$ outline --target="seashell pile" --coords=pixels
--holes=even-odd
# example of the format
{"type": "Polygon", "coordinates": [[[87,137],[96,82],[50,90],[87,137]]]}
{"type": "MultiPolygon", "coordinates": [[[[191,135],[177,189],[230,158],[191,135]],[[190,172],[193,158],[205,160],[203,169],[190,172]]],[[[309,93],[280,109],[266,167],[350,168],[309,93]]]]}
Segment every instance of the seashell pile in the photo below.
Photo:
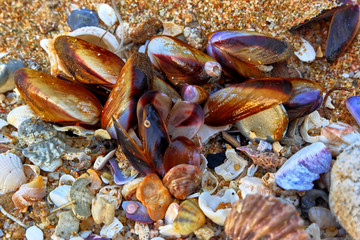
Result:
{"type": "MultiPolygon", "coordinates": [[[[23,61],[0,63],[0,239],[114,239],[164,240],[169,239],[274,239],[360,239],[359,176],[360,123],[359,96],[347,97],[359,93],[355,80],[344,80],[344,85],[333,82],[338,77],[356,78],[360,74],[357,32],[360,28],[360,4],[355,1],[303,1],[302,12],[292,7],[293,1],[271,2],[261,1],[197,1],[199,6],[193,7],[191,1],[184,5],[169,1],[100,1],[89,6],[87,2],[61,0],[55,5],[47,1],[36,14],[39,18],[54,17],[37,21],[31,19],[23,24],[38,23],[42,35],[46,26],[52,26],[52,31],[33,40],[45,50],[50,62],[39,66],[25,61],[29,53],[20,52],[23,61]],[[318,22],[312,31],[306,23],[314,18],[322,19],[333,14],[325,45],[323,26],[327,26],[326,19],[318,22]],[[328,83],[318,80],[323,70],[339,76],[325,77],[328,83]],[[335,96],[334,90],[346,91],[347,101],[335,96]],[[54,18],[68,13],[67,22],[54,18]],[[233,8],[243,13],[234,16],[233,8]],[[209,11],[214,16],[202,18],[209,11]],[[351,114],[337,114],[347,109],[351,114]],[[350,62],[349,55],[358,57],[350,62]]],[[[14,41],[22,49],[28,39],[28,35],[22,39],[14,41]]],[[[14,32],[19,34],[25,29],[28,34],[32,34],[27,25],[14,32]]],[[[13,41],[13,35],[4,37],[6,44],[13,41]]],[[[7,59],[7,54],[0,49],[0,59],[7,59]]],[[[0,24],[7,15],[6,11],[0,17],[0,24]]],[[[19,9],[21,2],[13,9],[19,9]]]]}

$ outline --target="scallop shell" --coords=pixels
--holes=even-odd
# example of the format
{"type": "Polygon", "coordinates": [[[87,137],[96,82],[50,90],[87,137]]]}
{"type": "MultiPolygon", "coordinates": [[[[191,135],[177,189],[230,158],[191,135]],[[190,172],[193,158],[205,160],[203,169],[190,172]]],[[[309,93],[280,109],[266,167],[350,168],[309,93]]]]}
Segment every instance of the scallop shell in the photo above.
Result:
{"type": "Polygon", "coordinates": [[[27,105],[23,105],[13,109],[8,113],[7,118],[7,122],[12,125],[18,129],[22,122],[30,118],[38,118],[38,117],[34,111],[27,105]]]}
{"type": "Polygon", "coordinates": [[[196,199],[188,199],[181,203],[180,206],[178,214],[174,221],[173,225],[175,230],[182,235],[186,235],[192,233],[203,225],[205,224],[205,216],[199,207],[199,205],[196,199]]]}
{"type": "Polygon", "coordinates": [[[231,209],[231,205],[237,200],[239,200],[239,197],[233,189],[226,189],[224,194],[223,196],[211,195],[207,192],[203,192],[199,197],[199,206],[205,215],[216,224],[223,226],[227,215],[231,209]]]}
{"type": "Polygon", "coordinates": [[[17,190],[22,184],[26,183],[26,178],[25,176],[20,158],[14,154],[10,153],[1,153],[0,156],[0,195],[9,192],[17,190]]]}
{"type": "Polygon", "coordinates": [[[280,239],[285,240],[295,239],[300,240],[309,240],[311,239],[304,229],[304,225],[303,221],[297,212],[295,207],[289,204],[282,203],[281,200],[271,196],[264,196],[257,194],[253,195],[249,195],[244,199],[239,200],[234,203],[231,210],[228,215],[225,222],[225,233],[229,239],[241,239],[254,240],[259,239],[276,240],[280,239]]]}
{"type": "Polygon", "coordinates": [[[39,175],[34,180],[29,183],[22,185],[18,191],[12,196],[12,199],[14,203],[17,208],[23,211],[26,211],[28,206],[30,206],[45,197],[46,193],[46,188],[45,190],[46,185],[44,185],[43,178],[43,177],[39,175]]]}
{"type": "Polygon", "coordinates": [[[222,164],[217,167],[215,167],[215,172],[223,177],[225,181],[229,181],[234,179],[240,175],[248,164],[248,161],[247,161],[239,155],[236,153],[234,149],[227,149],[225,153],[227,158],[227,160],[222,164]]]}

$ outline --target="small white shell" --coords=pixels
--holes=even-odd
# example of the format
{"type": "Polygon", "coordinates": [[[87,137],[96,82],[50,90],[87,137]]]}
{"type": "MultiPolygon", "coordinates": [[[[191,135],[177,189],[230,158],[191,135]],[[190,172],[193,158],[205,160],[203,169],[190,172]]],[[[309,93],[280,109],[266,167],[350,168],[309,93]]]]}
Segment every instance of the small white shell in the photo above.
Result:
{"type": "Polygon", "coordinates": [[[248,161],[247,161],[239,155],[236,153],[234,149],[227,149],[225,153],[227,160],[222,164],[217,167],[215,167],[215,172],[219,175],[220,175],[225,179],[223,180],[229,181],[234,179],[240,175],[248,164],[248,161]]]}
{"type": "MultiPolygon", "coordinates": [[[[55,206],[59,207],[69,202],[69,195],[71,187],[70,185],[62,185],[60,186],[59,186],[49,193],[49,197],[51,201],[55,206]]],[[[71,206],[70,206],[66,208],[71,210],[71,206]]]]}
{"type": "Polygon", "coordinates": [[[71,131],[73,134],[84,137],[90,136],[94,134],[94,132],[93,130],[89,130],[84,128],[80,126],[63,126],[53,125],[53,126],[57,131],[64,132],[71,131]]]}
{"type": "Polygon", "coordinates": [[[202,189],[203,191],[208,193],[211,194],[217,189],[218,185],[218,180],[215,175],[211,172],[209,171],[207,171],[203,174],[202,179],[202,189]]]}
{"type": "Polygon", "coordinates": [[[0,156],[0,195],[9,192],[17,190],[22,184],[26,183],[26,178],[25,176],[20,158],[14,154],[10,153],[6,152],[8,153],[1,153],[0,156]]]}
{"type": "Polygon", "coordinates": [[[306,40],[302,38],[301,37],[302,43],[302,44],[299,51],[294,52],[294,53],[301,61],[306,62],[312,62],[315,60],[316,54],[316,53],[312,45],[306,40]]]}
{"type": "Polygon", "coordinates": [[[27,105],[23,105],[13,109],[8,113],[7,118],[7,122],[11,125],[17,128],[21,125],[22,122],[30,118],[38,118],[34,111],[27,105]]]}
{"type": "Polygon", "coordinates": [[[100,233],[100,235],[104,237],[111,238],[113,237],[122,230],[123,226],[123,225],[115,216],[111,224],[109,225],[104,225],[101,230],[100,233]]]}
{"type": "Polygon", "coordinates": [[[181,234],[177,232],[173,225],[174,224],[168,224],[170,225],[160,226],[159,229],[159,233],[164,236],[167,237],[171,237],[180,238],[181,236],[181,234]]]}
{"type": "Polygon", "coordinates": [[[256,177],[252,177],[246,176],[244,178],[240,179],[239,184],[239,189],[241,192],[241,196],[243,199],[249,194],[257,194],[257,193],[265,196],[271,194],[271,190],[263,184],[262,179],[256,177]]]}
{"type": "Polygon", "coordinates": [[[96,6],[98,17],[103,21],[105,25],[109,27],[116,23],[117,19],[115,12],[113,8],[107,4],[97,4],[96,6]]]}
{"type": "Polygon", "coordinates": [[[122,199],[121,191],[121,187],[117,185],[107,185],[109,186],[105,186],[99,190],[99,192],[97,195],[97,197],[101,196],[102,197],[106,200],[111,203],[114,203],[116,207],[116,210],[120,206],[122,199]]]}
{"type": "Polygon", "coordinates": [[[107,154],[108,155],[102,156],[97,157],[97,158],[94,163],[93,168],[96,170],[100,170],[105,166],[109,159],[111,159],[115,154],[116,149],[115,149],[111,151],[107,154]]]}
{"type": "Polygon", "coordinates": [[[209,126],[205,124],[203,124],[197,134],[203,144],[206,144],[210,139],[214,137],[219,133],[223,131],[229,130],[232,125],[219,126],[213,127],[215,126],[209,126]]]}
{"type": "Polygon", "coordinates": [[[219,225],[224,226],[224,224],[226,217],[228,213],[231,209],[231,205],[233,204],[233,202],[239,199],[239,197],[233,189],[226,189],[224,195],[220,197],[216,195],[213,196],[206,192],[203,192],[199,197],[199,206],[205,215],[215,223],[219,225]],[[220,209],[216,209],[218,208],[220,204],[226,204],[227,202],[230,206],[227,206],[227,208],[222,208],[220,205],[220,209]]]}
{"type": "Polygon", "coordinates": [[[33,227],[28,228],[26,231],[25,235],[27,240],[43,240],[44,237],[43,234],[42,230],[40,229],[36,226],[31,226],[33,227]]]}
{"type": "Polygon", "coordinates": [[[174,221],[178,213],[178,212],[180,205],[178,203],[174,202],[170,204],[165,214],[165,218],[163,219],[166,221],[164,221],[166,225],[168,224],[172,224],[174,221]]]}
{"type": "Polygon", "coordinates": [[[101,196],[98,196],[92,200],[92,206],[91,210],[93,219],[96,224],[100,224],[105,223],[105,225],[107,225],[111,224],[115,216],[115,203],[112,203],[108,201],[101,196]]]}
{"type": "Polygon", "coordinates": [[[120,47],[119,43],[114,35],[110,33],[103,29],[96,27],[82,27],[84,28],[79,28],[67,34],[70,36],[76,37],[89,42],[93,44],[106,49],[114,53],[118,51],[120,47]]]}
{"type": "Polygon", "coordinates": [[[72,175],[68,174],[65,174],[61,176],[59,180],[59,186],[64,185],[72,185],[75,181],[76,180],[72,175]]]}
{"type": "Polygon", "coordinates": [[[319,111],[315,111],[305,117],[302,125],[300,128],[300,133],[302,137],[306,142],[310,143],[314,143],[319,141],[320,139],[320,135],[314,136],[310,136],[308,132],[309,130],[318,128],[323,127],[329,125],[329,120],[322,118],[318,112],[319,111]]]}

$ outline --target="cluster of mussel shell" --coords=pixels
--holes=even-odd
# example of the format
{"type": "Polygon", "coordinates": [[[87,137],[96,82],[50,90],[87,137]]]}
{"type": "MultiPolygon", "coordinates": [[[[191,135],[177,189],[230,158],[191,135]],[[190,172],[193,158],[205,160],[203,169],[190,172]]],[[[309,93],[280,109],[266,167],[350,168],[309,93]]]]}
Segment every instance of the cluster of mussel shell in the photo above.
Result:
{"type": "MultiPolygon", "coordinates": [[[[209,34],[207,48],[205,53],[174,37],[163,35],[152,36],[146,47],[145,53],[135,52],[125,62],[115,54],[105,49],[76,37],[61,35],[53,39],[51,49],[61,72],[55,76],[27,68],[18,69],[14,76],[16,87],[27,104],[43,121],[68,125],[78,124],[85,127],[106,129],[112,138],[117,140],[126,160],[142,175],[124,186],[125,200],[122,205],[128,218],[148,224],[165,218],[177,236],[190,234],[205,224],[204,205],[213,196],[190,197],[200,189],[205,171],[201,163],[201,150],[206,139],[201,139],[199,132],[205,127],[213,130],[230,128],[234,124],[240,124],[244,135],[251,141],[267,140],[272,142],[280,140],[285,134],[289,121],[305,116],[318,108],[323,101],[323,89],[317,82],[300,78],[272,78],[260,70],[259,65],[285,61],[293,54],[294,48],[286,41],[259,33],[236,30],[225,30],[209,34]],[[276,124],[276,131],[251,135],[255,126],[251,126],[251,122],[263,122],[266,130],[267,115],[258,115],[267,111],[280,112],[280,117],[269,124],[276,124]],[[173,198],[184,200],[179,206],[173,198]]],[[[228,203],[219,202],[212,211],[225,210],[229,214],[226,220],[214,217],[216,224],[225,225],[225,232],[230,239],[310,239],[304,230],[304,224],[294,207],[275,198],[252,195],[240,200],[235,191],[226,191],[222,194],[230,199],[228,203]]],[[[99,197],[94,198],[90,181],[85,178],[78,178],[70,189],[70,199],[77,204],[73,209],[77,218],[84,219],[93,214],[94,221],[99,224],[121,224],[114,216],[114,209],[120,207],[117,197],[106,199],[99,197]],[[77,199],[75,192],[82,192],[82,199],[77,199]]],[[[26,187],[36,187],[42,189],[37,199],[42,199],[45,195],[42,178],[36,176],[26,187]]],[[[274,160],[270,163],[259,160],[257,164],[264,168],[273,170],[280,167],[286,160],[274,160]]],[[[23,185],[14,196],[16,205],[21,199],[23,185]]],[[[114,158],[109,162],[115,169],[118,163],[114,158]]],[[[107,189],[119,195],[119,189],[107,189]]],[[[250,149],[239,149],[251,155],[250,149]]],[[[117,184],[125,184],[120,179],[117,184]]]]}

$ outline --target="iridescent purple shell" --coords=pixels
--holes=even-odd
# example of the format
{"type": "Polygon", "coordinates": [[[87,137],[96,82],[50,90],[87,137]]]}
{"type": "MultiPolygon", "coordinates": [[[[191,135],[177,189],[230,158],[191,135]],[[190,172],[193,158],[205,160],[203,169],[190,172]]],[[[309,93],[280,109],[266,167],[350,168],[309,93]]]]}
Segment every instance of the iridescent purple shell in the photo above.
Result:
{"type": "Polygon", "coordinates": [[[137,175],[137,174],[134,175],[129,177],[125,177],[122,173],[121,169],[119,168],[118,163],[115,159],[116,158],[111,158],[109,161],[111,167],[111,171],[113,175],[114,182],[119,185],[122,185],[127,183],[134,179],[137,175]]]}
{"type": "Polygon", "coordinates": [[[95,234],[91,234],[91,235],[84,239],[87,240],[110,240],[112,239],[108,238],[96,235],[95,234]]]}
{"type": "Polygon", "coordinates": [[[349,111],[355,119],[360,126],[360,96],[351,96],[353,97],[349,97],[346,101],[346,106],[349,111]]]}
{"type": "Polygon", "coordinates": [[[124,209],[126,213],[126,217],[129,219],[140,222],[146,224],[150,224],[154,222],[150,217],[147,211],[147,208],[139,202],[137,201],[124,201],[122,204],[122,208],[124,209]]]}

